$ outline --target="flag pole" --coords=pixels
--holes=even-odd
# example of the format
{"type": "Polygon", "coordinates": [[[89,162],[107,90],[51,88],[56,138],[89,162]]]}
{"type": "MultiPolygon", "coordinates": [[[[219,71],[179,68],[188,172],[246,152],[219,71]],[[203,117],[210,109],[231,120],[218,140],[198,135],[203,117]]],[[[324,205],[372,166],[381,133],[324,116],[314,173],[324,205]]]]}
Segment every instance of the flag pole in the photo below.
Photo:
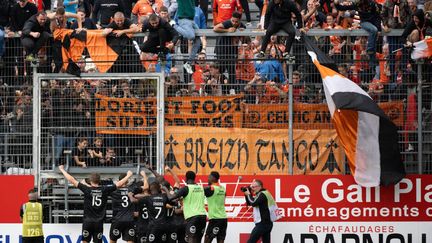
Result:
{"type": "Polygon", "coordinates": [[[417,60],[417,62],[418,67],[417,72],[417,86],[418,84],[417,91],[417,100],[418,98],[417,105],[418,118],[417,135],[418,133],[417,139],[418,167],[418,174],[422,174],[423,168],[422,164],[423,160],[422,156],[423,152],[423,148],[422,143],[423,143],[422,132],[422,125],[423,121],[422,106],[422,69],[423,59],[421,59],[417,60]]]}
{"type": "Polygon", "coordinates": [[[293,82],[292,78],[293,72],[293,65],[295,62],[295,57],[290,55],[288,58],[287,63],[289,67],[288,74],[288,79],[289,89],[288,98],[289,98],[288,102],[289,108],[288,112],[289,116],[289,125],[288,129],[289,141],[289,146],[288,173],[289,175],[293,175],[293,154],[294,148],[293,150],[294,145],[293,138],[293,82]]]}

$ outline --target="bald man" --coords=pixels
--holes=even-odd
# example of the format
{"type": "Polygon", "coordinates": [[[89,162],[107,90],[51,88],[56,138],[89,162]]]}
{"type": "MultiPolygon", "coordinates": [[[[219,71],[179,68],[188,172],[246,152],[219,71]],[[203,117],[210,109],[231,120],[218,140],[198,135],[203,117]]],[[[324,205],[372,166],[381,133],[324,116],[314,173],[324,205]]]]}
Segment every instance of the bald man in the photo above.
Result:
{"type": "Polygon", "coordinates": [[[140,30],[138,26],[132,23],[129,19],[125,18],[124,14],[121,12],[116,12],[114,16],[113,21],[104,29],[103,33],[104,37],[111,33],[113,33],[118,37],[119,37],[125,34],[130,34],[138,32],[140,30]]]}

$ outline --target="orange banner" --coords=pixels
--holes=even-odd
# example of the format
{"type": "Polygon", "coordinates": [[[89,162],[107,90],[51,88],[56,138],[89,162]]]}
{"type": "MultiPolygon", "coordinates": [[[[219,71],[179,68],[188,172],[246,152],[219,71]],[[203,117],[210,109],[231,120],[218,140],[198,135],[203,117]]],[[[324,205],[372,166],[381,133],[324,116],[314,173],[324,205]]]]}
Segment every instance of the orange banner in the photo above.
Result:
{"type": "MultiPolygon", "coordinates": [[[[275,129],[287,129],[289,120],[288,104],[268,104],[264,105],[245,105],[245,110],[243,118],[243,127],[250,128],[275,129]]],[[[293,109],[293,125],[294,129],[334,129],[333,125],[331,121],[331,116],[326,104],[294,104],[293,109]]],[[[403,103],[399,101],[395,101],[393,102],[378,103],[379,105],[396,125],[402,127],[404,122],[403,115],[403,103]]]]}
{"type": "MultiPolygon", "coordinates": [[[[287,104],[266,104],[252,105],[242,103],[242,95],[237,96],[211,97],[174,97],[165,99],[165,126],[188,126],[230,128],[288,129],[289,116],[287,104]]],[[[99,134],[124,134],[147,135],[155,131],[157,123],[156,98],[139,99],[135,98],[114,98],[96,94],[95,99],[96,129],[99,134]]],[[[326,104],[294,104],[293,123],[294,129],[333,129],[331,117],[326,104]]],[[[403,102],[396,101],[378,104],[397,126],[403,126],[403,102]]]]}
{"type": "Polygon", "coordinates": [[[157,115],[156,108],[156,98],[146,99],[124,98],[114,98],[96,94],[95,97],[95,122],[97,133],[102,134],[129,134],[140,135],[138,134],[146,135],[155,129],[157,124],[156,119],[157,115]]]}
{"type": "Polygon", "coordinates": [[[241,94],[236,96],[225,96],[217,97],[213,96],[203,97],[175,97],[166,99],[165,110],[165,126],[189,126],[212,127],[223,127],[228,128],[237,127],[241,127],[243,110],[242,105],[242,98],[241,94]]]}
{"type": "MultiPolygon", "coordinates": [[[[190,126],[213,127],[241,127],[243,111],[241,101],[241,96],[228,96],[224,97],[181,97],[167,98],[165,101],[165,126],[190,126]]],[[[95,120],[97,133],[102,134],[124,134],[147,135],[155,131],[157,123],[157,102],[155,98],[138,99],[136,98],[115,98],[96,94],[95,97],[95,112],[96,116],[95,120]]]]}
{"type": "MultiPolygon", "coordinates": [[[[262,129],[182,127],[168,126],[165,131],[165,163],[171,167],[176,173],[183,174],[190,169],[198,174],[209,174],[213,169],[224,175],[243,174],[243,175],[288,173],[289,146],[287,129],[276,129],[268,130],[262,129]]],[[[294,130],[294,174],[344,174],[344,162],[343,149],[339,144],[335,130],[294,130]]]]}

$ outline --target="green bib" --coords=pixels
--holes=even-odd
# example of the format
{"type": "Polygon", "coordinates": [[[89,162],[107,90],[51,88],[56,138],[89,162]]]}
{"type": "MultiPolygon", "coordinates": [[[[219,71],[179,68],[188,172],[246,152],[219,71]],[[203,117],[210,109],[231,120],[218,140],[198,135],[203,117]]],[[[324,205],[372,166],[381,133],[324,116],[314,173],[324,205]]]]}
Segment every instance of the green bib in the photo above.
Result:
{"type": "Polygon", "coordinates": [[[34,237],[43,236],[42,221],[43,214],[42,213],[42,204],[37,202],[29,202],[24,205],[23,224],[23,231],[22,236],[25,237],[34,237]]]}
{"type": "Polygon", "coordinates": [[[214,192],[212,196],[207,198],[208,206],[208,213],[209,219],[226,219],[227,215],[225,209],[225,203],[226,191],[224,187],[220,186],[213,186],[214,190],[214,192]]]}
{"type": "Polygon", "coordinates": [[[271,221],[273,222],[277,221],[279,217],[278,216],[278,207],[272,195],[266,190],[261,192],[266,196],[268,204],[268,209],[269,207],[271,221]]]}
{"type": "Polygon", "coordinates": [[[203,187],[195,184],[190,184],[192,185],[187,185],[188,189],[188,194],[183,200],[184,209],[183,207],[184,218],[187,219],[195,216],[202,215],[206,216],[205,203],[205,196],[203,187]]]}

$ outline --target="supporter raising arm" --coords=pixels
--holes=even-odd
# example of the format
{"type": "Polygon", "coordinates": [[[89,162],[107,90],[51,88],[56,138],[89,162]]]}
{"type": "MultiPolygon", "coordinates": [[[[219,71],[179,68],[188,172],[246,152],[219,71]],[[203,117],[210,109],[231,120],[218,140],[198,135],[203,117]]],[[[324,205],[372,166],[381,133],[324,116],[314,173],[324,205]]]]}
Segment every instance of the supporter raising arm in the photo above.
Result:
{"type": "Polygon", "coordinates": [[[66,172],[62,164],[59,169],[69,183],[70,182],[84,193],[84,213],[82,229],[82,242],[86,243],[92,240],[96,243],[102,243],[103,229],[103,222],[106,215],[106,207],[108,196],[118,188],[123,186],[132,175],[132,171],[128,171],[125,177],[114,184],[104,185],[100,185],[101,179],[99,173],[92,173],[90,176],[90,185],[77,181],[73,176],[66,172]]]}
{"type": "Polygon", "coordinates": [[[179,188],[181,183],[181,182],[177,175],[174,171],[172,171],[170,167],[166,166],[165,167],[165,171],[167,175],[168,173],[172,175],[175,182],[176,183],[172,186],[175,188],[179,188]]]}
{"type": "MultiPolygon", "coordinates": [[[[79,182],[71,175],[64,169],[64,165],[60,165],[59,167],[60,173],[61,171],[67,181],[72,184],[76,187],[78,187],[79,182]]],[[[133,174],[131,171],[128,171],[125,177],[113,184],[117,187],[122,187],[128,180],[133,174]]],[[[99,182],[97,183],[95,183],[95,181],[90,180],[92,186],[98,186],[99,184],[99,182]]],[[[97,174],[99,177],[99,181],[100,181],[100,176],[97,174]]]]}

